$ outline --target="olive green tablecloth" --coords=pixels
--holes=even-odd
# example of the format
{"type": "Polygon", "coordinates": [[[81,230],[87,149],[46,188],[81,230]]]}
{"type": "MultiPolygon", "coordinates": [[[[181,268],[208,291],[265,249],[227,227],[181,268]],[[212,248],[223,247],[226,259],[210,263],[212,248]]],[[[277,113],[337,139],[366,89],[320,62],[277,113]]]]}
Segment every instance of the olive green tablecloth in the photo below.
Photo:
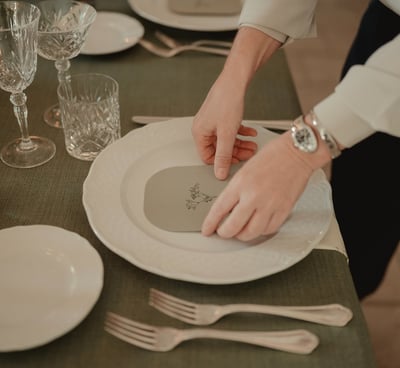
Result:
{"type": "MultiPolygon", "coordinates": [[[[56,73],[52,62],[39,59],[38,70],[33,84],[27,89],[30,129],[31,134],[42,135],[51,139],[58,145],[55,159],[40,167],[26,170],[12,169],[0,163],[0,229],[20,225],[41,224],[55,225],[77,233],[84,237],[97,249],[103,261],[105,270],[104,287],[100,298],[87,318],[69,333],[44,346],[26,351],[0,354],[0,367],[46,368],[93,367],[164,367],[297,367],[336,367],[366,368],[375,366],[372,350],[364,319],[353,286],[345,256],[337,251],[315,250],[301,262],[285,271],[259,280],[235,285],[215,286],[195,284],[163,278],[139,269],[108,250],[96,237],[89,225],[82,203],[82,185],[91,164],[72,158],[65,151],[62,131],[48,126],[41,119],[45,108],[56,101],[56,73]],[[165,316],[148,306],[147,299],[150,286],[201,302],[229,303],[236,302],[282,304],[319,304],[337,302],[350,307],[354,313],[354,319],[344,328],[329,327],[277,317],[254,315],[237,315],[224,318],[215,326],[223,329],[264,330],[306,328],[320,336],[320,345],[311,355],[301,356],[238,343],[206,340],[189,341],[169,353],[154,353],[130,346],[103,331],[103,323],[106,311],[110,310],[144,322],[184,327],[184,324],[165,316]]],[[[98,72],[112,75],[120,84],[121,122],[123,135],[137,127],[130,120],[131,115],[168,115],[179,116],[195,114],[213,81],[224,63],[224,57],[189,52],[170,59],[163,59],[150,54],[138,45],[121,53],[103,56],[80,56],[72,61],[72,72],[98,72]]],[[[300,110],[283,53],[279,51],[252,84],[247,99],[245,117],[259,119],[291,119],[299,114],[300,110]]],[[[0,146],[18,136],[19,131],[6,93],[0,91],[0,146]]],[[[210,37],[227,40],[232,39],[234,33],[203,34],[157,27],[181,39],[192,39],[210,37]]],[[[98,9],[117,10],[135,15],[124,1],[97,1],[98,9]]],[[[146,27],[146,37],[151,37],[155,25],[138,17],[146,27]]]]}

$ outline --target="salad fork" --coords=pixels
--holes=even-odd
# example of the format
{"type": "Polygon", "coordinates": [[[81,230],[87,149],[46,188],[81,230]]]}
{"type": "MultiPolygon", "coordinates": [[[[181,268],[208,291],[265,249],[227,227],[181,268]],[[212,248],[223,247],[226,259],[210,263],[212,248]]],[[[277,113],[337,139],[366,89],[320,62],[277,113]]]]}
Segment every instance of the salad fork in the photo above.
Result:
{"type": "Polygon", "coordinates": [[[155,351],[164,352],[171,350],[184,341],[192,339],[207,338],[241,342],[288,352],[302,354],[309,354],[319,345],[319,338],[307,330],[275,331],[268,332],[252,331],[236,331],[201,329],[178,329],[167,327],[154,326],[131,320],[114,313],[108,312],[106,317],[105,326],[105,330],[114,336],[126,342],[144,349],[155,351]]]}
{"type": "Polygon", "coordinates": [[[243,312],[260,313],[287,317],[325,325],[336,326],[344,326],[351,320],[353,315],[351,310],[339,304],[334,304],[311,306],[284,306],[266,305],[244,304],[215,305],[209,304],[196,304],[170,295],[155,289],[150,289],[150,293],[149,304],[161,312],[169,316],[190,324],[197,325],[209,325],[214,323],[224,316],[230,314],[243,312]]]}
{"type": "MultiPolygon", "coordinates": [[[[214,40],[202,39],[203,40],[198,40],[191,43],[190,44],[190,45],[197,46],[204,46],[204,45],[221,47],[229,49],[232,47],[232,42],[214,40]]],[[[163,43],[167,46],[171,48],[174,48],[179,47],[184,45],[184,44],[165,34],[159,31],[155,31],[155,36],[163,43]]]]}
{"type": "Polygon", "coordinates": [[[179,46],[172,48],[164,48],[157,45],[143,38],[139,40],[139,44],[143,47],[150,52],[154,54],[162,57],[169,58],[174,56],[185,51],[196,51],[226,56],[230,53],[228,49],[224,49],[212,47],[201,46],[191,45],[191,44],[179,46]]]}

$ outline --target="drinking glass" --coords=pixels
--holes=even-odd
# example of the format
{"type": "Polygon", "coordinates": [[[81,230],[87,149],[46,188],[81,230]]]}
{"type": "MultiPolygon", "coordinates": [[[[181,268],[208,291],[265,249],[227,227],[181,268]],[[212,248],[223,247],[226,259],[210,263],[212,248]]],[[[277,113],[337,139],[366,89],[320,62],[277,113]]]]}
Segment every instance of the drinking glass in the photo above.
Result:
{"type": "Polygon", "coordinates": [[[53,157],[56,149],[54,143],[43,137],[30,136],[28,130],[27,111],[26,102],[27,98],[24,91],[33,81],[37,66],[37,51],[38,23],[41,11],[35,6],[28,3],[16,1],[0,1],[0,89],[11,93],[10,100],[21,131],[21,137],[7,144],[1,151],[1,160],[9,166],[17,168],[31,168],[45,163],[53,157]]]}
{"type": "Polygon", "coordinates": [[[76,74],[72,75],[69,83],[60,84],[57,90],[60,106],[63,125],[66,149],[69,154],[78,159],[90,161],[94,160],[101,151],[120,137],[119,87],[117,81],[107,75],[95,73],[87,73],[85,74],[76,74]]]}
{"type": "MultiPolygon", "coordinates": [[[[41,13],[39,24],[38,54],[46,59],[55,61],[55,67],[58,73],[59,84],[69,81],[70,76],[69,70],[70,66],[70,60],[79,54],[86,38],[90,26],[96,18],[96,11],[91,5],[81,2],[76,1],[54,0],[48,0],[37,3],[41,13]]],[[[44,114],[44,119],[47,124],[51,126],[61,128],[62,126],[59,104],[47,108],[44,114]]]]}

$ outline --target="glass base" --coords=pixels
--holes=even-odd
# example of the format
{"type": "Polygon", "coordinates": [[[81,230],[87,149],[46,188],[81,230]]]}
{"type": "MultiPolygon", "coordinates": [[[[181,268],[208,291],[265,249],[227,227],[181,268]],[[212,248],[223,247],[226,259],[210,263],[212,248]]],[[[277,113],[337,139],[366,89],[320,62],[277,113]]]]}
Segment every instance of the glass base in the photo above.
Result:
{"type": "Polygon", "coordinates": [[[62,128],[61,116],[61,112],[58,104],[51,106],[44,112],[44,117],[43,115],[44,120],[49,126],[57,128],[62,128]]]}
{"type": "Polygon", "coordinates": [[[32,147],[28,148],[22,148],[22,139],[19,138],[7,144],[1,151],[0,158],[8,166],[16,168],[32,168],[44,164],[54,157],[56,150],[55,144],[51,141],[45,138],[35,136],[31,136],[32,147]]]}

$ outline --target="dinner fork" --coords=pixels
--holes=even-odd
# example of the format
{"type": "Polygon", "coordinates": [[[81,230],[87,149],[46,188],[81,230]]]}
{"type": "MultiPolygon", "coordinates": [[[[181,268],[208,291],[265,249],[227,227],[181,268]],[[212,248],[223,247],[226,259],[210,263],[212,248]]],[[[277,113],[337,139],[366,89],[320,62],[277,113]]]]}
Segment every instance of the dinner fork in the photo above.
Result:
{"type": "MultiPolygon", "coordinates": [[[[202,39],[190,43],[190,45],[197,46],[203,46],[205,45],[221,47],[230,49],[232,46],[232,42],[230,42],[215,40],[202,39]]],[[[184,44],[165,34],[159,31],[155,31],[155,36],[168,47],[173,48],[179,47],[184,45],[184,44]]]]}
{"type": "Polygon", "coordinates": [[[209,325],[217,321],[224,316],[233,313],[247,312],[267,314],[287,317],[316,323],[333,326],[344,326],[351,320],[353,315],[351,310],[339,304],[334,304],[311,306],[289,306],[267,305],[245,304],[211,305],[213,304],[197,304],[178,298],[155,289],[150,289],[150,293],[149,304],[163,313],[169,316],[190,324],[197,325],[209,325]]]}
{"type": "Polygon", "coordinates": [[[139,44],[143,47],[150,52],[154,54],[162,57],[169,58],[174,56],[185,51],[196,51],[214,54],[226,56],[229,54],[229,50],[211,47],[191,45],[184,45],[172,48],[167,49],[159,46],[143,38],[139,40],[139,44]]]}
{"type": "Polygon", "coordinates": [[[267,332],[253,331],[234,331],[207,329],[178,329],[167,327],[154,326],[138,322],[121,316],[112,312],[108,312],[106,317],[105,326],[105,330],[114,336],[130,344],[149,350],[163,352],[170,351],[184,341],[192,339],[207,338],[241,342],[298,354],[309,354],[318,346],[319,340],[317,336],[306,330],[276,331],[267,332]]]}

